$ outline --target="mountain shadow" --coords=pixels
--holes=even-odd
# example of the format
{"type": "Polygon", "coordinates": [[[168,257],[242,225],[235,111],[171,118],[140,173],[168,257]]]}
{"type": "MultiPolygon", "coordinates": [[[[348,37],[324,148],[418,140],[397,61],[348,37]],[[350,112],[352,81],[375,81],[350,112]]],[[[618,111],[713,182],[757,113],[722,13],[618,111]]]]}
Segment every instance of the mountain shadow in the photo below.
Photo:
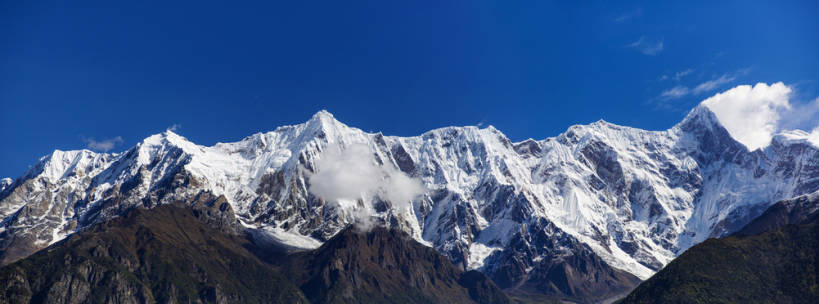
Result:
{"type": "Polygon", "coordinates": [[[301,291],[271,266],[261,261],[245,248],[253,245],[244,238],[224,233],[200,222],[191,209],[165,205],[148,210],[136,207],[123,216],[91,227],[22,260],[0,268],[0,286],[5,286],[4,292],[0,294],[0,303],[308,303],[301,291]]]}
{"type": "Polygon", "coordinates": [[[710,239],[689,249],[659,272],[639,286],[619,303],[819,303],[819,284],[816,279],[819,272],[819,260],[816,255],[819,250],[819,218],[815,212],[805,214],[798,211],[815,210],[815,197],[777,203],[735,235],[719,239],[710,239]],[[749,233],[762,231],[768,229],[774,229],[753,235],[749,233]]]}
{"type": "Polygon", "coordinates": [[[510,303],[509,299],[494,283],[481,273],[476,271],[462,272],[445,257],[434,250],[417,242],[408,235],[399,231],[378,227],[368,231],[360,231],[356,228],[348,227],[314,251],[298,253],[289,256],[282,266],[282,271],[292,278],[312,303],[510,303]]]}
{"type": "Polygon", "coordinates": [[[288,255],[255,245],[249,238],[229,233],[208,223],[192,209],[163,204],[152,209],[134,208],[121,217],[95,225],[28,257],[0,269],[0,285],[6,287],[0,295],[0,303],[510,303],[509,298],[485,275],[475,271],[463,272],[438,252],[417,242],[403,232],[381,228],[362,233],[351,227],[344,230],[316,250],[288,255]]]}

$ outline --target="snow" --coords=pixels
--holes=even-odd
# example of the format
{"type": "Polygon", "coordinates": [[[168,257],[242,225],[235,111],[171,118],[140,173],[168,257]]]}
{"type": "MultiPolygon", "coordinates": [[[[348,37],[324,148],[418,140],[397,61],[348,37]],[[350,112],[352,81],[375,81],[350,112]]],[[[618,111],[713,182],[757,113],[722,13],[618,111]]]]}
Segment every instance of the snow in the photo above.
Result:
{"type": "MultiPolygon", "coordinates": [[[[732,148],[731,138],[718,138],[722,127],[714,115],[703,106],[695,108],[682,122],[668,130],[648,131],[616,125],[601,120],[589,125],[575,125],[556,137],[513,143],[494,127],[444,127],[411,137],[385,136],[346,126],[326,111],[320,111],[303,124],[279,127],[270,132],[253,134],[239,141],[201,147],[170,131],[150,136],[130,150],[120,154],[95,153],[88,150],[53,152],[26,174],[24,180],[44,179],[72,191],[73,197],[54,201],[65,214],[54,220],[50,243],[73,232],[64,230],[65,224],[82,216],[115,187],[136,178],[138,196],[149,196],[156,185],[182,168],[200,183],[199,188],[178,190],[181,198],[204,190],[225,197],[242,223],[273,241],[301,249],[317,248],[321,243],[308,235],[319,229],[308,225],[309,220],[323,220],[323,229],[337,230],[354,220],[357,200],[341,200],[317,211],[292,202],[291,196],[305,195],[309,174],[329,145],[349,146],[363,143],[387,166],[399,167],[394,150],[400,148],[409,156],[412,172],[403,172],[421,182],[427,194],[412,201],[412,207],[373,214],[385,222],[392,218],[415,239],[442,252],[457,248],[465,248],[468,269],[485,268],[484,260],[494,252],[505,249],[512,237],[536,219],[545,219],[574,238],[586,244],[608,264],[646,279],[654,272],[647,264],[665,265],[684,250],[714,234],[719,223],[730,218],[735,211],[764,205],[801,194],[800,185],[818,177],[805,170],[772,170],[775,166],[800,168],[816,160],[816,146],[794,159],[769,146],[764,157],[744,149],[730,153],[702,145],[703,138],[727,141],[717,145],[732,148]],[[264,176],[281,172],[285,182],[276,198],[257,193],[264,176]],[[265,208],[299,208],[285,219],[271,219],[260,216],[274,209],[258,210],[257,201],[265,208]],[[619,244],[626,240],[636,245],[634,255],[624,252],[619,244]],[[514,147],[525,143],[538,149],[521,154],[514,147]],[[75,208],[72,204],[85,199],[89,204],[75,208]]],[[[807,141],[809,135],[803,131],[778,134],[774,139],[786,146],[807,141]]],[[[0,199],[0,215],[8,216],[30,201],[0,199]]],[[[31,196],[56,189],[31,182],[31,196]]]]}
{"type": "Polygon", "coordinates": [[[13,180],[10,178],[3,178],[1,179],[0,180],[0,192],[1,192],[13,184],[13,180]]]}
{"type": "Polygon", "coordinates": [[[315,249],[321,246],[322,243],[310,237],[301,235],[297,233],[286,231],[280,228],[274,227],[262,227],[261,230],[268,237],[277,244],[283,244],[299,250],[308,250],[315,249]]]}
{"type": "Polygon", "coordinates": [[[809,144],[816,148],[819,148],[819,128],[810,133],[800,130],[791,130],[783,131],[773,136],[773,141],[777,142],[784,146],[787,146],[797,144],[809,144]]]}
{"type": "Polygon", "coordinates": [[[479,243],[474,243],[469,247],[469,252],[468,269],[472,270],[481,268],[484,264],[484,260],[494,252],[499,251],[503,249],[502,247],[489,247],[483,244],[479,243]]]}

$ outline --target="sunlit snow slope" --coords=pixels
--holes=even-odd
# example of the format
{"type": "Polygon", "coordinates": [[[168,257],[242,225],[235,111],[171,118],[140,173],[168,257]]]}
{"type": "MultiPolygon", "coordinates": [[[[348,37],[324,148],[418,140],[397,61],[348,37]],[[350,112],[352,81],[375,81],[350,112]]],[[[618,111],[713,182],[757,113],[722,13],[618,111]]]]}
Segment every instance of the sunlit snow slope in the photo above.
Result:
{"type": "Polygon", "coordinates": [[[494,127],[446,127],[412,137],[385,136],[348,127],[323,110],[303,124],[280,127],[271,132],[255,134],[237,142],[201,147],[170,131],[151,136],[124,153],[108,154],[87,151],[54,151],[9,185],[0,186],[0,248],[3,264],[24,257],[88,225],[111,218],[134,206],[149,207],[173,202],[226,201],[241,225],[259,235],[295,248],[317,247],[353,220],[344,209],[371,203],[381,223],[404,230],[452,259],[457,264],[492,274],[512,258],[526,274],[540,263],[589,249],[610,265],[645,279],[692,245],[712,236],[719,236],[737,230],[775,201],[819,190],[819,157],[816,146],[794,134],[780,134],[763,150],[750,151],[734,140],[707,108],[701,105],[673,128],[663,131],[646,131],[603,122],[573,126],[557,137],[513,143],[494,127]],[[328,144],[342,148],[363,144],[371,150],[373,162],[396,169],[422,182],[426,192],[407,208],[376,195],[367,202],[330,203],[309,192],[310,177],[328,144]]]}

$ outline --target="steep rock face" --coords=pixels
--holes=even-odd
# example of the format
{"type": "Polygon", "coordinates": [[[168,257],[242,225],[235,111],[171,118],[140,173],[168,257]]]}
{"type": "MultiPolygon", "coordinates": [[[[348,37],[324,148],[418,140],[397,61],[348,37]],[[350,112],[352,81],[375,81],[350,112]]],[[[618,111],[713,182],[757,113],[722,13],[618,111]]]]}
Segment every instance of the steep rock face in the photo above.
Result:
{"type": "Polygon", "coordinates": [[[777,229],[786,225],[797,225],[815,218],[819,216],[819,191],[810,194],[799,196],[794,198],[778,202],[770,207],[762,214],[753,220],[734,235],[755,235],[760,233],[777,229]]]}
{"type": "Polygon", "coordinates": [[[506,249],[489,257],[483,270],[502,288],[511,294],[525,298],[540,294],[551,295],[556,300],[565,300],[573,302],[594,303],[626,293],[635,287],[640,281],[637,277],[625,271],[614,268],[607,264],[586,245],[578,241],[559,229],[553,224],[542,220],[533,224],[531,228],[515,234],[506,249]]]}
{"type": "Polygon", "coordinates": [[[296,254],[288,257],[284,264],[283,270],[299,284],[312,303],[489,303],[506,303],[510,302],[503,292],[481,273],[470,273],[464,274],[446,258],[432,249],[418,243],[408,235],[400,231],[376,228],[371,231],[361,231],[356,228],[347,228],[315,250],[296,254]]]}
{"type": "Polygon", "coordinates": [[[23,260],[0,268],[0,284],[6,288],[0,295],[0,302],[6,303],[307,303],[300,290],[270,266],[260,261],[244,248],[253,246],[248,241],[214,229],[198,220],[191,209],[166,205],[149,210],[138,208],[128,211],[124,216],[93,226],[23,260]]]}
{"type": "MultiPolygon", "coordinates": [[[[372,198],[376,208],[378,222],[408,232],[415,240],[430,245],[463,269],[477,269],[492,275],[511,257],[526,259],[518,274],[509,276],[509,287],[524,284],[531,277],[547,276],[536,272],[554,270],[550,261],[594,260],[644,279],[691,246],[711,236],[720,236],[736,231],[775,201],[815,191],[819,178],[817,147],[781,134],[764,150],[750,151],[734,140],[707,108],[699,106],[679,124],[666,131],[646,131],[601,122],[571,127],[558,137],[513,143],[495,128],[450,127],[433,130],[416,137],[397,137],[365,132],[344,125],[322,111],[305,123],[256,134],[234,143],[220,143],[210,147],[198,146],[171,132],[151,136],[133,148],[120,154],[100,154],[87,151],[54,152],[0,193],[0,255],[4,264],[23,257],[84,227],[111,218],[132,207],[197,201],[197,197],[210,198],[201,205],[217,211],[225,202],[233,213],[213,220],[228,223],[235,216],[233,229],[250,229],[259,237],[297,248],[316,248],[353,221],[347,205],[328,202],[310,192],[310,176],[319,170],[317,163],[326,149],[366,145],[372,153],[373,163],[389,166],[420,181],[427,192],[406,207],[381,197],[372,198]],[[550,241],[531,241],[542,233],[558,238],[553,249],[550,241]]],[[[599,282],[620,277],[624,282],[612,285],[614,290],[628,285],[631,280],[612,272],[599,282]]]]}

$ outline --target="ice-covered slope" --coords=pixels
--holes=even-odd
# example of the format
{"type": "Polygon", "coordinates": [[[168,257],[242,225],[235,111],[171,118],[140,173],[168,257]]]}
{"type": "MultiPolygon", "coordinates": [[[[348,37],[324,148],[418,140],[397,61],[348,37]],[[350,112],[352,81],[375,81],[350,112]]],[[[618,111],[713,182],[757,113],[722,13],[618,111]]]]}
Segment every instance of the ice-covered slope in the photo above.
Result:
{"type": "Polygon", "coordinates": [[[819,189],[819,157],[816,146],[785,135],[777,136],[765,150],[749,151],[733,139],[705,106],[694,109],[681,123],[666,131],[647,131],[600,122],[572,127],[558,137],[514,143],[493,127],[446,127],[412,137],[385,136],[346,126],[323,110],[301,125],[279,127],[271,132],[255,134],[237,142],[201,147],[170,131],[150,137],[121,154],[104,154],[87,151],[54,151],[0,193],[0,249],[4,263],[25,256],[94,222],[110,218],[134,206],[149,207],[169,202],[222,201],[229,205],[242,225],[260,236],[284,242],[293,247],[313,247],[327,240],[353,220],[345,210],[365,201],[339,204],[324,201],[309,191],[310,178],[325,148],[366,144],[375,163],[392,167],[422,182],[427,192],[404,210],[381,196],[372,198],[378,218],[387,225],[403,229],[466,268],[479,268],[491,276],[513,261],[523,270],[507,275],[512,280],[524,281],[543,263],[587,251],[613,266],[645,279],[684,250],[710,236],[724,235],[741,227],[775,201],[819,189]]]}

